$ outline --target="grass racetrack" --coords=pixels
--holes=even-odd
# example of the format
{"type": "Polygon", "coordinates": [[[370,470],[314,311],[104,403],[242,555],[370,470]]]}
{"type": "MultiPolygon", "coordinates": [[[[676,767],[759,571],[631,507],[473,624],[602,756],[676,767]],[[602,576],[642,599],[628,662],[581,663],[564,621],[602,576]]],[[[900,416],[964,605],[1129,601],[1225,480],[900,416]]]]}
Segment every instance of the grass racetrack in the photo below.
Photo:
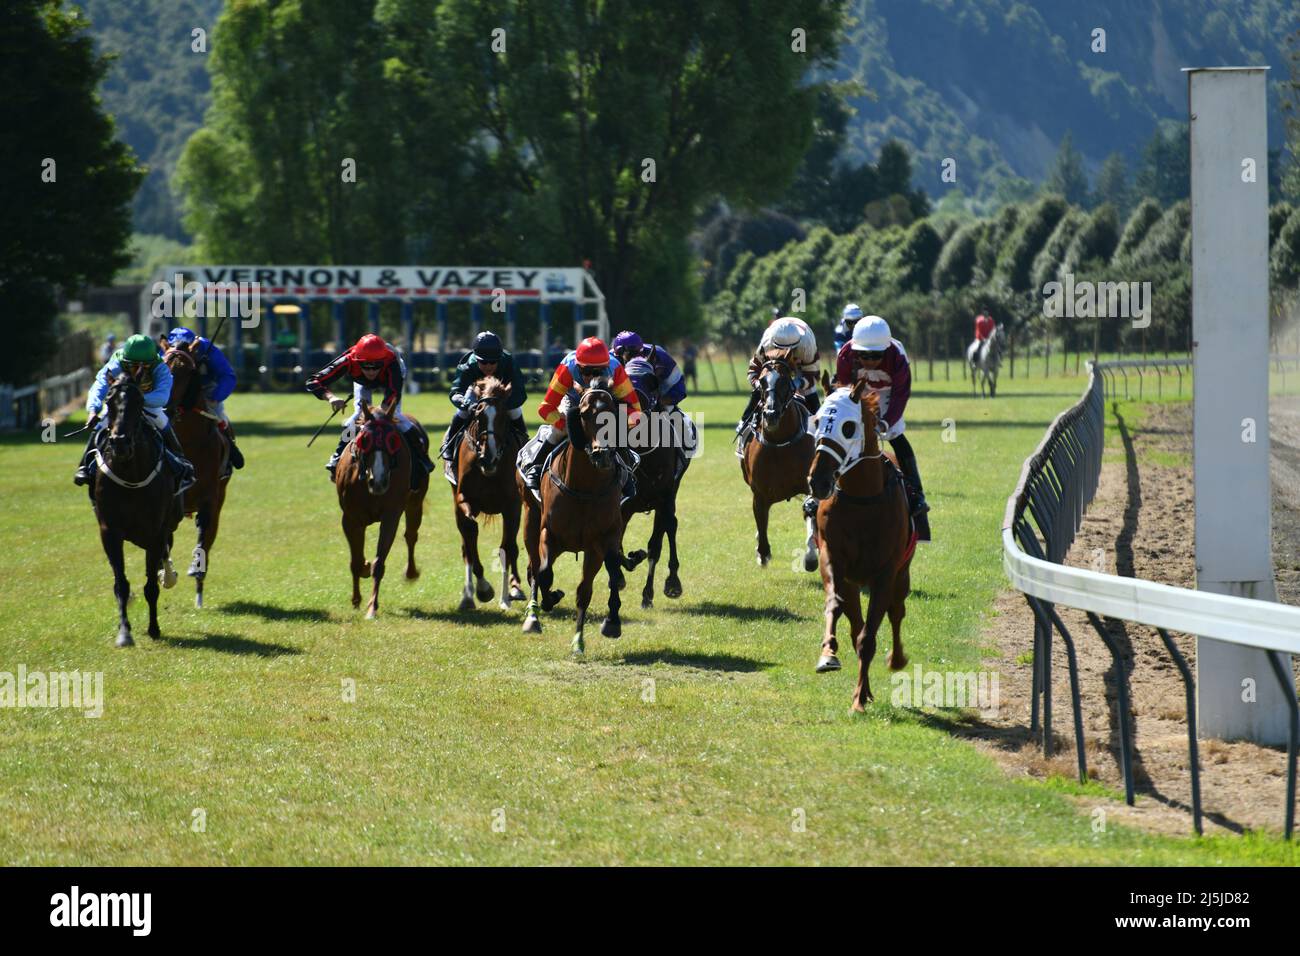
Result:
{"type": "MultiPolygon", "coordinates": [[[[520,634],[522,604],[457,613],[463,574],[446,481],[433,480],[417,555],[423,577],[405,582],[399,534],[373,623],[351,608],[347,558],[335,494],[322,466],[337,431],[303,447],[328,410],[310,397],[238,394],[227,403],[249,465],[232,480],[200,612],[184,570],[195,538],[191,521],[181,525],[174,554],[182,580],[159,601],[163,641],[149,641],[143,597],[130,605],[138,647],[117,651],[111,577],[85,493],[70,482],[81,439],[45,445],[31,435],[0,442],[0,671],[103,671],[105,713],[96,720],[62,709],[0,708],[0,862],[7,864],[735,864],[1109,864],[1293,862],[1293,849],[1272,837],[1193,839],[1155,836],[1110,825],[1099,831],[1090,809],[1118,799],[1098,786],[1010,779],[987,757],[943,729],[953,715],[892,706],[884,643],[872,669],[876,702],[864,718],[848,713],[855,666],[844,621],[839,628],[845,671],[816,675],[824,596],[818,575],[792,570],[803,539],[797,502],[773,510],[773,565],[757,568],[749,498],[729,443],[742,396],[695,396],[683,407],[704,417],[704,447],[685,477],[679,505],[683,598],[640,610],[644,566],[629,576],[621,640],[598,636],[607,589],[598,578],[585,662],[568,658],[577,567],[571,555],[557,565],[557,585],[568,593],[539,638],[520,634]],[[343,700],[346,681],[355,681],[355,703],[343,700]]],[[[906,417],[930,500],[935,541],[915,557],[903,639],[914,667],[980,671],[980,624],[1003,580],[998,532],[1006,496],[1049,421],[1081,394],[1082,378],[1004,378],[999,399],[976,401],[962,382],[919,382],[906,417]]],[[[443,393],[407,397],[406,409],[439,433],[451,409],[443,393]]],[[[133,592],[143,585],[143,552],[127,547],[133,592]]],[[[628,547],[644,547],[650,520],[639,515],[628,532],[628,547]]],[[[480,535],[486,563],[499,525],[480,535]]]]}

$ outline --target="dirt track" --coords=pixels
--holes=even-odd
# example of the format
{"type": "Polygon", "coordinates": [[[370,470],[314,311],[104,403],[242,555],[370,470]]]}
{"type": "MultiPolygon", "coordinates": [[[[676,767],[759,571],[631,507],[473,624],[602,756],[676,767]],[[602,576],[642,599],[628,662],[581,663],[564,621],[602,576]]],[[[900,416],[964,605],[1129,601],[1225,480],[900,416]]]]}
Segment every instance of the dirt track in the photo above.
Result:
{"type": "MultiPolygon", "coordinates": [[[[1186,587],[1194,586],[1191,405],[1150,406],[1142,429],[1120,423],[1124,459],[1105,463],[1099,490],[1066,563],[1186,587]],[[1179,458],[1178,465],[1152,464],[1152,451],[1164,462],[1179,458]]],[[[1184,686],[1156,631],[1111,620],[1107,625],[1126,658],[1135,728],[1134,765],[1138,799],[1134,809],[1104,797],[1079,797],[1084,808],[1104,807],[1108,818],[1166,832],[1189,833],[1191,797],[1184,686]]],[[[1018,591],[1001,594],[983,646],[1000,648],[1001,656],[986,659],[985,666],[1000,673],[1001,707],[994,718],[967,717],[958,730],[980,740],[1012,774],[1077,776],[1066,652],[1059,638],[1053,642],[1053,738],[1058,745],[1051,761],[1043,759],[1040,742],[1028,734],[1031,693],[1032,616],[1018,591]]],[[[1200,748],[1201,784],[1205,832],[1282,828],[1284,810],[1285,750],[1202,739],[1200,748]]],[[[1108,651],[1081,611],[1058,608],[1078,650],[1088,775],[1122,793],[1113,663],[1108,651]]],[[[1271,411],[1274,559],[1279,600],[1300,605],[1300,396],[1275,399],[1271,411]]],[[[1195,674],[1195,640],[1185,635],[1172,636],[1195,674]]]]}

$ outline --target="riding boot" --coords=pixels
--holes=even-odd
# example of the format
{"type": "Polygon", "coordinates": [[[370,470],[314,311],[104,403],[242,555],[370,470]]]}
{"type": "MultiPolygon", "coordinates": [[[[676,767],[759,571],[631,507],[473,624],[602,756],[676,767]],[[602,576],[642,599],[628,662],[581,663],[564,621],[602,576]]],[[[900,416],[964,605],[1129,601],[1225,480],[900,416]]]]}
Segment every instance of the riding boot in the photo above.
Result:
{"type": "Polygon", "coordinates": [[[195,483],[195,472],[192,464],[187,458],[170,422],[161,431],[166,452],[174,473],[178,480],[177,494],[182,493],[195,483]]]}
{"type": "Polygon", "coordinates": [[[898,461],[908,487],[911,514],[915,517],[929,512],[930,508],[925,498],[917,467],[915,455],[899,454],[898,461]]]}
{"type": "Polygon", "coordinates": [[[339,439],[337,446],[328,462],[326,466],[332,479],[335,479],[335,470],[342,453],[348,442],[348,436],[346,432],[339,439]]]}
{"type": "Polygon", "coordinates": [[[423,470],[425,474],[432,475],[435,470],[435,466],[420,442],[414,428],[403,434],[411,451],[413,464],[423,470]]]}
{"type": "Polygon", "coordinates": [[[624,449],[617,453],[621,462],[624,478],[621,495],[621,501],[626,501],[637,496],[637,486],[635,476],[635,467],[634,460],[628,450],[624,449]]]}
{"type": "Polygon", "coordinates": [[[237,448],[233,427],[227,422],[222,422],[220,427],[228,439],[229,443],[229,458],[231,467],[235,469],[241,469],[245,466],[245,461],[241,451],[237,448]]]}
{"type": "Polygon", "coordinates": [[[735,430],[736,435],[740,435],[744,432],[752,417],[757,407],[760,400],[760,391],[756,388],[752,390],[744,411],[735,430]]]}
{"type": "Polygon", "coordinates": [[[526,460],[526,466],[523,470],[526,486],[534,492],[538,492],[540,488],[541,473],[547,457],[559,442],[552,443],[540,438],[535,438],[526,448],[530,449],[531,457],[526,460]]]}
{"type": "Polygon", "coordinates": [[[469,418],[457,415],[453,417],[440,446],[439,457],[447,461],[453,460],[456,443],[469,422],[469,418]]]}
{"type": "Polygon", "coordinates": [[[96,430],[92,428],[86,442],[79,466],[74,473],[74,485],[92,485],[97,469],[93,456],[96,430]]]}

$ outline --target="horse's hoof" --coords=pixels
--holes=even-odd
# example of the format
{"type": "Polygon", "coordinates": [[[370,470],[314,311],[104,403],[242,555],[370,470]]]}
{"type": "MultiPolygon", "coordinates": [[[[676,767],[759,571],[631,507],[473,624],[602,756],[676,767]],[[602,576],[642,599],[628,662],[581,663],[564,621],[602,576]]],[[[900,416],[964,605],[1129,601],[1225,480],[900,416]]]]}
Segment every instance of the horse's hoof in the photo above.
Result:
{"type": "Polygon", "coordinates": [[[351,602],[353,608],[355,609],[360,607],[361,601],[360,597],[354,597],[351,602]]]}
{"type": "Polygon", "coordinates": [[[770,560],[770,555],[765,555],[761,553],[757,553],[757,562],[759,566],[765,568],[768,564],[770,560]]]}
{"type": "Polygon", "coordinates": [[[681,597],[683,593],[683,589],[680,580],[673,578],[669,578],[665,583],[663,592],[665,596],[671,599],[676,599],[681,597]]]}
{"type": "Polygon", "coordinates": [[[372,620],[376,619],[377,615],[377,609],[373,607],[369,607],[366,613],[365,618],[367,620],[372,620]]]}
{"type": "Polygon", "coordinates": [[[908,657],[903,653],[899,653],[897,660],[891,650],[887,658],[887,665],[890,670],[896,671],[904,669],[908,664],[908,657]]]}
{"type": "Polygon", "coordinates": [[[813,572],[818,570],[819,564],[818,552],[814,550],[805,553],[803,560],[803,567],[805,572],[813,572]]]}
{"type": "Polygon", "coordinates": [[[585,642],[581,633],[577,633],[571,641],[571,654],[579,657],[585,654],[585,642]]]}
{"type": "Polygon", "coordinates": [[[492,585],[485,578],[476,585],[476,593],[477,597],[480,602],[487,602],[492,600],[495,595],[495,591],[492,585]]]}
{"type": "Polygon", "coordinates": [[[521,588],[517,586],[512,586],[509,593],[510,600],[515,601],[525,600],[527,596],[521,588]]]}
{"type": "Polygon", "coordinates": [[[171,568],[159,569],[158,576],[160,585],[165,589],[169,589],[175,586],[178,576],[174,569],[171,568]]]}
{"type": "Polygon", "coordinates": [[[865,713],[866,709],[861,702],[855,700],[851,706],[851,713],[865,713]]]}
{"type": "Polygon", "coordinates": [[[605,638],[616,639],[621,636],[621,621],[616,618],[606,618],[602,623],[600,631],[605,638]]]}
{"type": "Polygon", "coordinates": [[[472,596],[464,595],[458,606],[458,610],[462,612],[472,610],[477,606],[472,596]]]}
{"type": "Polygon", "coordinates": [[[161,628],[155,625],[149,628],[147,631],[149,637],[154,640],[161,640],[161,628]]]}
{"type": "Polygon", "coordinates": [[[816,667],[816,673],[822,673],[841,670],[841,663],[835,654],[828,654],[820,657],[816,667]]]}
{"type": "Polygon", "coordinates": [[[522,629],[523,633],[534,634],[538,634],[542,633],[542,627],[538,618],[531,611],[523,621],[522,629]]]}
{"type": "Polygon", "coordinates": [[[116,640],[116,646],[120,648],[133,646],[134,642],[130,633],[125,631],[120,631],[116,640]]]}
{"type": "Polygon", "coordinates": [[[373,562],[367,561],[363,566],[358,576],[362,578],[371,578],[372,566],[373,562]]]}
{"type": "Polygon", "coordinates": [[[509,611],[513,607],[510,599],[508,596],[503,598],[498,603],[499,608],[504,611],[509,611]]]}
{"type": "Polygon", "coordinates": [[[195,605],[196,609],[203,609],[203,596],[202,592],[196,592],[195,601],[195,605]]]}
{"type": "Polygon", "coordinates": [[[550,591],[550,595],[544,597],[542,603],[542,611],[549,612],[561,601],[564,596],[565,592],[561,590],[550,591]]]}
{"type": "Polygon", "coordinates": [[[653,597],[647,594],[643,594],[641,602],[641,609],[653,609],[653,597]]]}
{"type": "Polygon", "coordinates": [[[408,566],[405,573],[406,580],[417,580],[420,576],[420,571],[413,566],[408,566]]]}

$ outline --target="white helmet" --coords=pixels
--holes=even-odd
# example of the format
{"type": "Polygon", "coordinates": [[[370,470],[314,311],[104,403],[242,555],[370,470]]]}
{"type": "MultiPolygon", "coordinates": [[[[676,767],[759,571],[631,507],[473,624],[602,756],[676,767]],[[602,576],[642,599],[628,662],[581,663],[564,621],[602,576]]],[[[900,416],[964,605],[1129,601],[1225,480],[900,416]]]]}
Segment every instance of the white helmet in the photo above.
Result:
{"type": "Polygon", "coordinates": [[[842,319],[847,320],[851,320],[855,322],[863,317],[863,313],[859,305],[851,303],[844,307],[842,314],[842,319]]]}
{"type": "Polygon", "coordinates": [[[783,349],[795,348],[802,342],[807,327],[802,320],[792,317],[783,317],[775,320],[770,327],[770,341],[772,347],[783,349]]]}
{"type": "Polygon", "coordinates": [[[875,315],[869,315],[858,321],[853,330],[851,340],[851,350],[856,351],[872,351],[879,352],[887,350],[891,344],[892,338],[890,328],[884,319],[875,315]]]}

